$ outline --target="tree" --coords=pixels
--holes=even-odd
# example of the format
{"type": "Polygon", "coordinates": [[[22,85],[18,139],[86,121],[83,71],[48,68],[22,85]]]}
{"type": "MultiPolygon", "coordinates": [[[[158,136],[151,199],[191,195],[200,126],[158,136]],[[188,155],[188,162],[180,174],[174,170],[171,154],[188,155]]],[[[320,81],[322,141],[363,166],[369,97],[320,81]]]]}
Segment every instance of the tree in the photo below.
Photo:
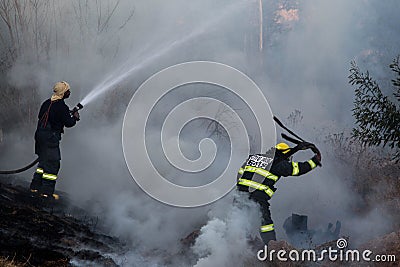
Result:
{"type": "MultiPolygon", "coordinates": [[[[65,58],[73,58],[72,51],[83,51],[90,49],[103,57],[105,62],[109,62],[115,58],[121,49],[121,37],[125,35],[134,13],[134,2],[128,5],[122,4],[122,0],[70,1],[56,0],[52,1],[30,0],[0,0],[0,127],[6,132],[14,127],[19,129],[23,125],[28,124],[35,128],[35,124],[39,102],[37,91],[38,84],[37,73],[33,71],[30,77],[21,75],[21,79],[30,85],[24,88],[20,85],[16,86],[9,82],[8,75],[16,63],[26,66],[42,66],[36,69],[49,67],[61,55],[65,58]]],[[[111,97],[107,99],[115,99],[111,97]]]]}
{"type": "MultiPolygon", "coordinates": [[[[354,60],[352,61],[350,70],[349,83],[356,87],[355,92],[355,98],[353,111],[353,115],[356,120],[357,127],[353,128],[352,136],[364,145],[371,146],[388,145],[391,149],[395,150],[394,157],[398,163],[400,160],[400,112],[398,105],[392,101],[386,96],[382,92],[377,82],[370,75],[368,71],[362,73],[354,60]]],[[[392,81],[395,100],[400,101],[400,68],[399,63],[400,55],[392,61],[394,62],[390,65],[390,69],[394,72],[396,76],[392,81]]]]}

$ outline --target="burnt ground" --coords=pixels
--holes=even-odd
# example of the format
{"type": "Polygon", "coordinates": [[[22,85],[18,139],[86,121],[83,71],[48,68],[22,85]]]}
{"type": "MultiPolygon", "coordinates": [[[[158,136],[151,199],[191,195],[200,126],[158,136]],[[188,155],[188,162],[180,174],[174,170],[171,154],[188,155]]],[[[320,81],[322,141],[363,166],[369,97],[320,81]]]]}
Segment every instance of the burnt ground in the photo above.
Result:
{"type": "Polygon", "coordinates": [[[28,184],[16,184],[17,179],[1,176],[0,183],[0,257],[11,259],[16,263],[22,263],[26,266],[72,266],[71,261],[84,264],[89,263],[95,266],[118,266],[111,257],[105,255],[115,255],[123,250],[123,246],[118,239],[101,233],[97,228],[97,220],[86,215],[84,211],[70,205],[66,196],[61,194],[61,199],[51,201],[43,199],[34,194],[30,193],[28,184]]]}
{"type": "MultiPolygon", "coordinates": [[[[97,219],[90,216],[83,210],[70,204],[68,197],[65,193],[59,192],[61,196],[60,200],[54,201],[47,201],[29,192],[29,184],[21,182],[14,177],[0,176],[0,266],[72,266],[76,265],[85,266],[119,266],[113,259],[127,251],[127,247],[119,240],[106,234],[97,223],[97,219]]],[[[245,262],[245,266],[339,266],[399,266],[400,252],[400,231],[396,230],[391,233],[377,238],[360,246],[359,250],[370,249],[376,254],[391,255],[396,255],[396,262],[359,262],[347,263],[321,262],[317,263],[303,262],[260,262],[252,255],[245,262]]],[[[178,254],[166,256],[163,260],[166,266],[175,266],[176,262],[188,264],[182,266],[190,266],[196,263],[196,256],[191,254],[191,247],[200,233],[199,229],[180,240],[183,250],[178,254]]],[[[278,250],[284,248],[288,251],[292,249],[298,250],[285,241],[279,241],[269,243],[270,249],[278,250]]],[[[249,244],[257,251],[260,246],[256,239],[254,244],[249,244]]],[[[337,245],[328,243],[323,245],[335,247],[337,245]]]]}

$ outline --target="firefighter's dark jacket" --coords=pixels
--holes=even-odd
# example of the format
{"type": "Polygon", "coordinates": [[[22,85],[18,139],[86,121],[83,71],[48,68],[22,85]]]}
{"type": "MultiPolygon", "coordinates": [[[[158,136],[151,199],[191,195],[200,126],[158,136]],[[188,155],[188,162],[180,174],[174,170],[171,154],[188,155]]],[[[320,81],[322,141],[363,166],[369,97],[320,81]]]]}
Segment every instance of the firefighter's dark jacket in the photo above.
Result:
{"type": "Polygon", "coordinates": [[[300,176],[314,169],[317,165],[318,161],[316,156],[305,162],[290,162],[280,151],[276,151],[275,155],[271,154],[272,153],[251,155],[249,157],[241,167],[239,171],[237,187],[239,191],[245,191],[250,192],[250,197],[255,199],[261,202],[268,203],[268,201],[276,191],[275,184],[283,175],[284,177],[291,176],[300,176]],[[258,163],[264,160],[264,164],[269,166],[263,166],[258,163]],[[254,164],[252,163],[252,159],[260,160],[254,164]],[[269,160],[271,163],[267,164],[269,160]]]}
{"type": "Polygon", "coordinates": [[[64,133],[64,127],[73,127],[76,123],[76,119],[71,115],[68,107],[65,103],[63,99],[51,102],[49,98],[42,105],[39,112],[38,119],[39,119],[38,130],[41,126],[40,123],[43,123],[42,119],[45,113],[49,110],[48,121],[47,122],[47,127],[56,132],[60,133],[64,133]],[[49,109],[50,103],[51,105],[50,109],[49,109]]]}
{"type": "Polygon", "coordinates": [[[68,107],[63,100],[52,101],[48,98],[41,106],[38,117],[38,125],[35,134],[35,152],[39,157],[39,162],[57,161],[61,160],[61,155],[59,145],[61,139],[61,135],[64,131],[64,127],[73,127],[76,123],[76,119],[71,115],[68,107]]]}

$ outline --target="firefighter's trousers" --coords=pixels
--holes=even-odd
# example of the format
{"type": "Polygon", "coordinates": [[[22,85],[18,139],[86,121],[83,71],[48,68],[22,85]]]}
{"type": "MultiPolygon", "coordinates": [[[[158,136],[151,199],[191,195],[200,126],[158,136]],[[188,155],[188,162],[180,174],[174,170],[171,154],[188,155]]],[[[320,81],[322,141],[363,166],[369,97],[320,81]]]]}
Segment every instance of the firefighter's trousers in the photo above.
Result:
{"type": "Polygon", "coordinates": [[[276,236],[273,222],[271,217],[270,206],[268,202],[264,201],[259,201],[256,199],[252,198],[253,200],[257,202],[260,206],[262,217],[260,229],[260,235],[264,243],[267,245],[270,240],[276,240],[276,236]]]}
{"type": "Polygon", "coordinates": [[[31,190],[38,190],[39,193],[44,194],[50,196],[54,193],[57,177],[60,167],[60,163],[61,157],[60,152],[59,143],[61,139],[61,133],[57,132],[47,129],[38,128],[35,133],[35,152],[39,158],[39,162],[35,173],[34,173],[32,181],[30,187],[31,190]]]}

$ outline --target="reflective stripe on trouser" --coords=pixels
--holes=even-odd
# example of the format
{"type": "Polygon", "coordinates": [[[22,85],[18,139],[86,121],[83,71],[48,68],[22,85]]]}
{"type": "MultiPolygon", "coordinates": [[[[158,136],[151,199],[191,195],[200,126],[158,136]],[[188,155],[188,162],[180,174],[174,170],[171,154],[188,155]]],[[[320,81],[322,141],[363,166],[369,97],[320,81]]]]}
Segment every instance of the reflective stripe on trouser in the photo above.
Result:
{"type": "Polygon", "coordinates": [[[238,184],[241,185],[247,186],[258,190],[263,191],[270,197],[272,197],[274,193],[274,191],[268,186],[254,181],[241,178],[238,180],[238,184]]]}
{"type": "Polygon", "coordinates": [[[259,203],[260,205],[262,216],[262,224],[260,228],[260,235],[264,243],[267,245],[270,240],[276,240],[276,236],[274,228],[274,226],[269,208],[269,204],[263,203],[259,203]]]}
{"type": "Polygon", "coordinates": [[[293,176],[298,175],[300,170],[299,169],[298,162],[292,162],[292,165],[293,169],[292,174],[293,176]]]}
{"type": "Polygon", "coordinates": [[[41,174],[45,173],[44,172],[43,169],[38,167],[36,170],[36,173],[41,174]]]}
{"type": "Polygon", "coordinates": [[[267,232],[274,231],[274,224],[266,224],[268,225],[263,225],[260,227],[260,231],[263,232],[267,232]]]}
{"type": "Polygon", "coordinates": [[[55,180],[57,179],[57,175],[47,173],[43,173],[42,178],[48,180],[55,180]]]}
{"type": "Polygon", "coordinates": [[[34,173],[30,188],[40,191],[38,192],[49,195],[54,194],[54,190],[57,179],[57,175],[59,171],[60,167],[60,159],[59,142],[49,142],[49,140],[55,141],[54,137],[59,140],[61,134],[54,132],[50,132],[39,129],[35,132],[35,153],[38,155],[39,161],[36,172],[34,173]],[[41,169],[44,171],[42,173],[38,173],[42,171],[37,169],[41,169]]]}
{"type": "Polygon", "coordinates": [[[60,161],[45,161],[44,160],[43,165],[44,172],[42,176],[42,184],[41,188],[38,192],[51,196],[54,192],[56,183],[60,166],[60,161]]]}

